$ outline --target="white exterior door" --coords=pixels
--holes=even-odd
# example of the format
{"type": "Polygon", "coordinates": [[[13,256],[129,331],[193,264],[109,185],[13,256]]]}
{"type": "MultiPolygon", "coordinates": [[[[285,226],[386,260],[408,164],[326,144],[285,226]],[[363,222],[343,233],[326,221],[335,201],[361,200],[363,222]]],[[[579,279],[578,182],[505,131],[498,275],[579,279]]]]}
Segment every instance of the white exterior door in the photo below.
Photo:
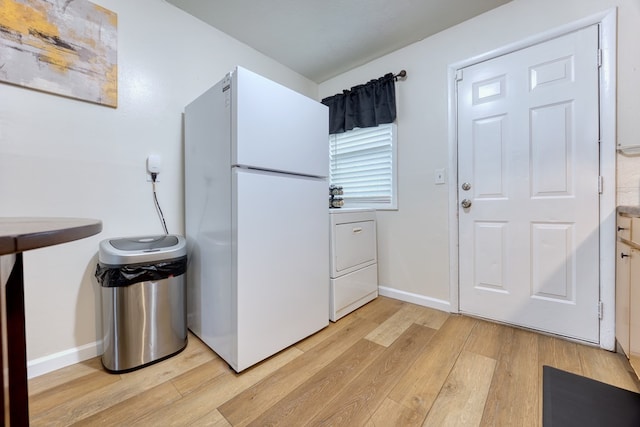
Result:
{"type": "Polygon", "coordinates": [[[465,68],[458,86],[459,305],[461,312],[592,342],[599,342],[599,198],[598,27],[594,25],[549,41],[465,68]]]}

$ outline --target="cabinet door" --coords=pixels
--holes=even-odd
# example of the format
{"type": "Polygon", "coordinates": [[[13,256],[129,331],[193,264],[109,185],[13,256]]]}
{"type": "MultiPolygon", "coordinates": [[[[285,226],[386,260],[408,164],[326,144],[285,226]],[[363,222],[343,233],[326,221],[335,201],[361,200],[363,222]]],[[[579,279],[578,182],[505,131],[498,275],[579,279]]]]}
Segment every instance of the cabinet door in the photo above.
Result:
{"type": "Polygon", "coordinates": [[[630,356],[629,347],[629,320],[630,264],[631,248],[626,244],[618,241],[616,247],[616,327],[616,337],[621,347],[626,355],[630,356]]]}
{"type": "Polygon", "coordinates": [[[619,238],[627,240],[632,240],[632,218],[624,216],[619,214],[617,218],[617,234],[619,238]]]}
{"type": "Polygon", "coordinates": [[[629,309],[629,360],[637,375],[640,371],[640,304],[637,303],[631,304],[630,301],[640,301],[640,252],[636,249],[631,249],[631,255],[629,258],[629,298],[626,305],[629,309]]]}

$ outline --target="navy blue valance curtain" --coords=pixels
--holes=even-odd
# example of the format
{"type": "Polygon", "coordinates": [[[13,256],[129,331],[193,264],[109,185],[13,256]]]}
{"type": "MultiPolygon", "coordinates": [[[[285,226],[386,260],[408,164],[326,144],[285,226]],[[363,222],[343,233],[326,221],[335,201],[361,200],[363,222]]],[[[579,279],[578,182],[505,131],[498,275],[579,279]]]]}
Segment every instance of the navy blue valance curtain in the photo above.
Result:
{"type": "Polygon", "coordinates": [[[391,72],[380,78],[361,85],[354,86],[349,90],[345,90],[340,94],[325,98],[321,102],[329,107],[329,134],[343,133],[356,127],[360,128],[371,127],[386,123],[392,123],[396,117],[395,88],[395,77],[391,72]]]}

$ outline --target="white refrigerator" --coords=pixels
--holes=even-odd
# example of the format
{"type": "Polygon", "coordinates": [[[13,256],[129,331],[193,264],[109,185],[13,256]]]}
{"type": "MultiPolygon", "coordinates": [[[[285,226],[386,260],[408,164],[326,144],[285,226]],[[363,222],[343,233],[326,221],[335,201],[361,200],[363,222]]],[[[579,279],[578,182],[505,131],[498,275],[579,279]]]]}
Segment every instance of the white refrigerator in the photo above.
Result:
{"type": "Polygon", "coordinates": [[[188,327],[196,335],[238,372],[247,368],[327,326],[329,310],[328,141],[328,111],[327,106],[238,66],[222,80],[185,108],[185,225],[188,248],[187,293],[188,327]]]}

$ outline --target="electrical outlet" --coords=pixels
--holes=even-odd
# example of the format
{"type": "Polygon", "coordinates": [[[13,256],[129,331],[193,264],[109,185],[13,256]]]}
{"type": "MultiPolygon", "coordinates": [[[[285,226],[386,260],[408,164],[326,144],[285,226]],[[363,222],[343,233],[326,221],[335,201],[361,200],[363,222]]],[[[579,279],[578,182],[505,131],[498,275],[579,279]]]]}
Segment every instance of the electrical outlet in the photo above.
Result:
{"type": "Polygon", "coordinates": [[[445,169],[435,169],[434,174],[434,178],[435,184],[445,184],[445,169]]]}
{"type": "Polygon", "coordinates": [[[147,173],[146,175],[148,183],[152,181],[151,173],[156,173],[156,182],[159,182],[160,171],[161,169],[161,156],[157,154],[152,154],[148,156],[146,161],[146,165],[147,173]]]}

